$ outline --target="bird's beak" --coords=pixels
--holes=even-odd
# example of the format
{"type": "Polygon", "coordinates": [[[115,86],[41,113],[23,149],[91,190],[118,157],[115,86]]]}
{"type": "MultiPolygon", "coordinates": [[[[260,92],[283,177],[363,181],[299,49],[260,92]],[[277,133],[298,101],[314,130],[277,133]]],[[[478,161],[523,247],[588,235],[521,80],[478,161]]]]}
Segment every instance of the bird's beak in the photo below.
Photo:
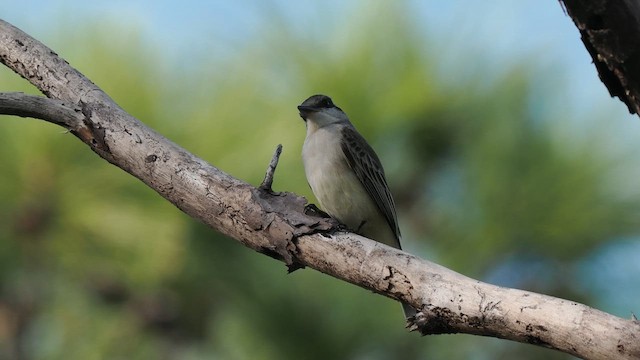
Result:
{"type": "Polygon", "coordinates": [[[299,111],[299,113],[302,119],[306,121],[307,117],[318,110],[315,107],[307,106],[306,106],[301,105],[297,107],[299,111]]]}

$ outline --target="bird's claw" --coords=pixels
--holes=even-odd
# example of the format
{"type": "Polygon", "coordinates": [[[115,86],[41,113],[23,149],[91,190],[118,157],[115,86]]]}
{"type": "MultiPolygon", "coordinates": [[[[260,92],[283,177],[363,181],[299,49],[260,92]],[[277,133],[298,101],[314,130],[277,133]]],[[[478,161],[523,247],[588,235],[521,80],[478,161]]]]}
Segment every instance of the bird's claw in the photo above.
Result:
{"type": "Polygon", "coordinates": [[[307,215],[317,217],[327,218],[331,218],[332,217],[325,212],[321,210],[314,204],[306,204],[304,208],[304,213],[307,215]]]}

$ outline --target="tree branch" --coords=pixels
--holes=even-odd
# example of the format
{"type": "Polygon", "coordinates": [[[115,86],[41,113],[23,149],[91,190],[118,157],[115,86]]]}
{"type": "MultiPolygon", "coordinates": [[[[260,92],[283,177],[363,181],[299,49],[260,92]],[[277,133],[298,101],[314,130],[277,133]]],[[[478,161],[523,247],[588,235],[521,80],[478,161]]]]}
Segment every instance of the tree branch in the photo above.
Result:
{"type": "Polygon", "coordinates": [[[282,146],[283,145],[279,144],[276,149],[267,169],[264,180],[259,187],[259,189],[269,192],[272,192],[272,187],[274,174],[282,151],[282,146]]]}
{"type": "Polygon", "coordinates": [[[44,120],[64,127],[68,129],[77,129],[83,127],[83,121],[84,117],[79,108],[74,109],[67,106],[61,101],[38,96],[28,95],[18,92],[12,93],[0,93],[0,112],[1,114],[35,118],[44,120]]]}
{"type": "Polygon", "coordinates": [[[640,113],[640,35],[640,2],[633,0],[560,0],[580,32],[581,38],[595,65],[601,80],[605,85],[612,97],[616,96],[627,105],[630,113],[635,114],[640,113]]]}
{"type": "MultiPolygon", "coordinates": [[[[85,132],[72,132],[103,158],[138,178],[186,213],[252,249],[281,260],[291,266],[306,266],[381,294],[410,304],[421,311],[412,327],[424,334],[465,333],[496,337],[548,347],[588,359],[631,359],[640,357],[640,322],[619,318],[574,302],[519,290],[502,288],[471,279],[438,265],[351,233],[337,232],[333,220],[303,214],[305,199],[290,193],[273,193],[256,188],[229,175],[198,158],[155,132],[125,112],[102,91],[47,47],[6,22],[0,21],[0,61],[28,80],[50,98],[60,100],[70,109],[80,109],[85,132]]],[[[21,113],[37,117],[42,114],[27,111],[26,105],[21,113]]],[[[56,120],[58,124],[72,130],[66,121],[56,120]]]]}

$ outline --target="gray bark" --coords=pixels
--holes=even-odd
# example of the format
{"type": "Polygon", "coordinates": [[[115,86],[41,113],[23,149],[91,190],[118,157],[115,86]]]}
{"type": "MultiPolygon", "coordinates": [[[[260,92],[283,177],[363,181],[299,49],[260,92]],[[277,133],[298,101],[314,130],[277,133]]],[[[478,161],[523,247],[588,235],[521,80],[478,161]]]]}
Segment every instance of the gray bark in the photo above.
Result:
{"type": "Polygon", "coordinates": [[[612,97],[616,96],[627,105],[629,112],[633,114],[640,113],[640,2],[635,0],[561,0],[568,14],[572,19],[580,32],[581,38],[595,65],[601,80],[609,91],[612,97]]]}
{"type": "Polygon", "coordinates": [[[184,212],[250,248],[283,261],[293,269],[306,266],[381,294],[410,304],[421,311],[409,327],[424,334],[465,333],[502,338],[551,348],[588,359],[640,359],[640,322],[619,318],[574,302],[520,290],[503,288],[471,279],[436,264],[351,233],[337,231],[335,222],[304,214],[305,199],[290,193],[273,193],[268,186],[256,188],[231,176],[189,153],[129,115],[101,90],[47,47],[6,22],[0,21],[0,61],[33,84],[53,101],[17,98],[29,96],[12,94],[0,98],[0,109],[14,109],[5,113],[42,118],[65,127],[103,158],[138,178],[184,212]],[[63,114],[75,113],[71,120],[53,119],[38,112],[53,114],[57,111],[63,114]],[[50,109],[33,110],[28,107],[35,102],[50,109]]]}

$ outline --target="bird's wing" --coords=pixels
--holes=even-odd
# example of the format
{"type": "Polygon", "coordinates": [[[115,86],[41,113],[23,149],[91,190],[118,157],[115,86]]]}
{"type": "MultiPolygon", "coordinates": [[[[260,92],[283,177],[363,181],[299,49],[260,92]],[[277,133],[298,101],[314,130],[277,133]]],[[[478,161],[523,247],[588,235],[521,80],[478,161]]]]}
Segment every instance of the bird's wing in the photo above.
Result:
{"type": "Polygon", "coordinates": [[[375,202],[378,208],[384,216],[395,235],[397,239],[400,239],[400,231],[397,220],[395,205],[385,178],[384,170],[379,159],[374,151],[362,136],[353,128],[349,126],[342,127],[342,137],[341,146],[348,163],[367,192],[375,202]]]}

